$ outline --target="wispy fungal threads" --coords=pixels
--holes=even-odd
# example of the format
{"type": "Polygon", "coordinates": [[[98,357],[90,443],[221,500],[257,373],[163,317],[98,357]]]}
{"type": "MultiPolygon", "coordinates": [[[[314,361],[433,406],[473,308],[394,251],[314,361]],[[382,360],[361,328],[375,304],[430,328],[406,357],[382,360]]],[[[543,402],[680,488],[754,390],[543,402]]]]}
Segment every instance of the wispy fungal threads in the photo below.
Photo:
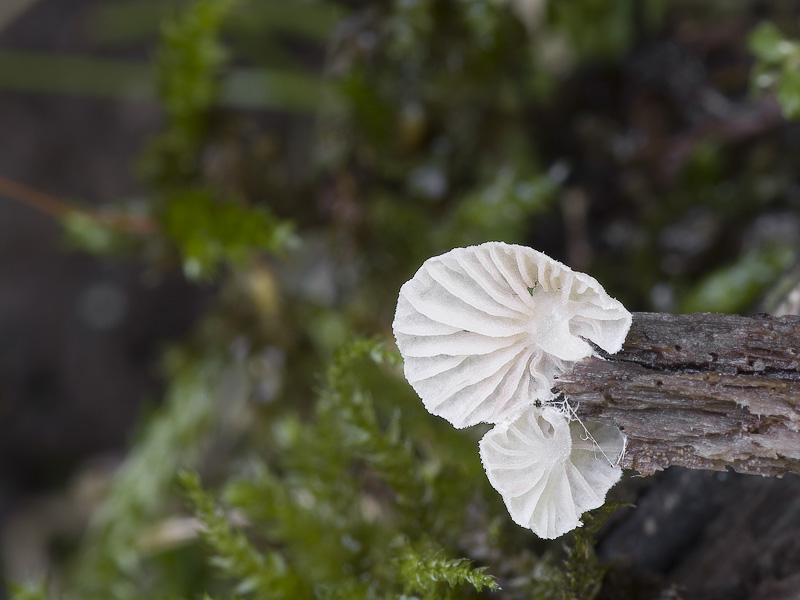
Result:
{"type": "MultiPolygon", "coordinates": [[[[427,260],[400,291],[393,328],[405,365],[405,375],[429,411],[461,429],[484,421],[498,425],[481,440],[481,453],[490,482],[503,496],[514,520],[543,537],[556,537],[580,525],[580,513],[602,505],[607,491],[619,478],[621,471],[605,457],[616,452],[616,441],[606,450],[583,453],[572,437],[569,412],[552,405],[554,378],[593,353],[587,339],[611,354],[620,350],[631,323],[631,316],[621,303],[608,295],[594,278],[575,271],[531,248],[491,241],[477,246],[459,248],[427,260]],[[537,454],[524,460],[525,469],[505,466],[503,456],[518,456],[537,454]],[[526,486],[530,488],[523,495],[517,492],[526,486]],[[520,480],[512,482],[515,470],[520,480]],[[594,469],[588,459],[599,463],[594,469]]],[[[598,450],[602,444],[592,433],[591,447],[598,450]]],[[[624,448],[624,435],[612,427],[618,433],[624,448]]]]}

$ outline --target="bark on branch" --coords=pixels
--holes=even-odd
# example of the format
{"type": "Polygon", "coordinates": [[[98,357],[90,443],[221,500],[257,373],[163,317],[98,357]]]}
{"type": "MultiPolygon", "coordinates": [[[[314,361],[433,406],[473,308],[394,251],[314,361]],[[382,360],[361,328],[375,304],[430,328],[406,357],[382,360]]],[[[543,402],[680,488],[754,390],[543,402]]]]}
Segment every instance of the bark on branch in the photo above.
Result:
{"type": "Polygon", "coordinates": [[[613,356],[602,353],[577,363],[572,370],[561,376],[557,385],[582,419],[609,422],[621,428],[629,438],[622,466],[647,475],[673,464],[698,469],[724,470],[729,466],[739,472],[775,476],[788,472],[800,473],[800,317],[741,316],[710,314],[675,315],[652,313],[635,313],[630,331],[622,350],[613,356]]]}

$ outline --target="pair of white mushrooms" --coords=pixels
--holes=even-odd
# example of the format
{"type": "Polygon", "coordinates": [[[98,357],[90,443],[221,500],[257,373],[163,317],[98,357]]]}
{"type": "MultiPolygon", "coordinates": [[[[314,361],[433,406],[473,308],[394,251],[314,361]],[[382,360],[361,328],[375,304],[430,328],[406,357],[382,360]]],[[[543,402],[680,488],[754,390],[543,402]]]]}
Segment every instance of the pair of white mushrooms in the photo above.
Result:
{"type": "Polygon", "coordinates": [[[578,421],[566,400],[559,401],[552,391],[556,377],[593,352],[586,338],[610,354],[620,350],[631,324],[631,314],[592,277],[575,271],[531,248],[494,242],[458,249],[430,259],[401,287],[393,328],[397,343],[405,362],[405,375],[430,412],[461,428],[484,422],[496,425],[479,441],[480,455],[490,483],[501,494],[513,521],[546,539],[556,538],[581,525],[580,515],[603,504],[607,491],[622,477],[619,463],[625,447],[625,435],[613,426],[578,421]]]}

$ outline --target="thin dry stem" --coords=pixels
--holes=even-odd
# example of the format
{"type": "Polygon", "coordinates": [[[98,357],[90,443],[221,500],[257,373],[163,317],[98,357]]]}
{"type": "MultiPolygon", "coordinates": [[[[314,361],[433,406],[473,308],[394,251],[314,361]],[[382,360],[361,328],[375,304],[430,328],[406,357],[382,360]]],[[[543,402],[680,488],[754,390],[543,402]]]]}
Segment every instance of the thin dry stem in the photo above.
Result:
{"type": "Polygon", "coordinates": [[[70,214],[79,214],[96,222],[100,225],[124,232],[145,235],[157,233],[160,227],[154,219],[143,216],[137,216],[108,213],[78,207],[56,197],[1,176],[0,177],[0,194],[12,200],[41,212],[57,218],[64,218],[70,214]]]}

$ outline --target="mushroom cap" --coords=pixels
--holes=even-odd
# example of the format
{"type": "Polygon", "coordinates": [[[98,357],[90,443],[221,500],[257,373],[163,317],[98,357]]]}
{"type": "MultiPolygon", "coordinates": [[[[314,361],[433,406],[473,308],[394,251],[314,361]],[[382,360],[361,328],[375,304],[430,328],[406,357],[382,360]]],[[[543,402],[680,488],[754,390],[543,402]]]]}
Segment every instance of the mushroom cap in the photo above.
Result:
{"type": "Polygon", "coordinates": [[[511,419],[536,402],[551,400],[555,377],[594,352],[587,339],[609,353],[619,352],[631,323],[631,315],[620,302],[608,295],[594,278],[577,272],[531,248],[499,242],[488,242],[481,245],[455,249],[426,261],[412,278],[401,287],[393,328],[398,346],[404,358],[405,375],[429,412],[444,418],[459,429],[482,422],[496,423],[511,419]]]}
{"type": "Polygon", "coordinates": [[[618,464],[625,447],[625,436],[617,427],[590,422],[583,425],[578,421],[570,421],[564,413],[550,406],[543,408],[532,408],[524,412],[514,422],[497,425],[479,441],[480,455],[490,483],[501,495],[514,522],[531,530],[540,537],[546,539],[556,538],[581,525],[580,514],[603,505],[609,489],[620,479],[622,471],[618,464]]]}

